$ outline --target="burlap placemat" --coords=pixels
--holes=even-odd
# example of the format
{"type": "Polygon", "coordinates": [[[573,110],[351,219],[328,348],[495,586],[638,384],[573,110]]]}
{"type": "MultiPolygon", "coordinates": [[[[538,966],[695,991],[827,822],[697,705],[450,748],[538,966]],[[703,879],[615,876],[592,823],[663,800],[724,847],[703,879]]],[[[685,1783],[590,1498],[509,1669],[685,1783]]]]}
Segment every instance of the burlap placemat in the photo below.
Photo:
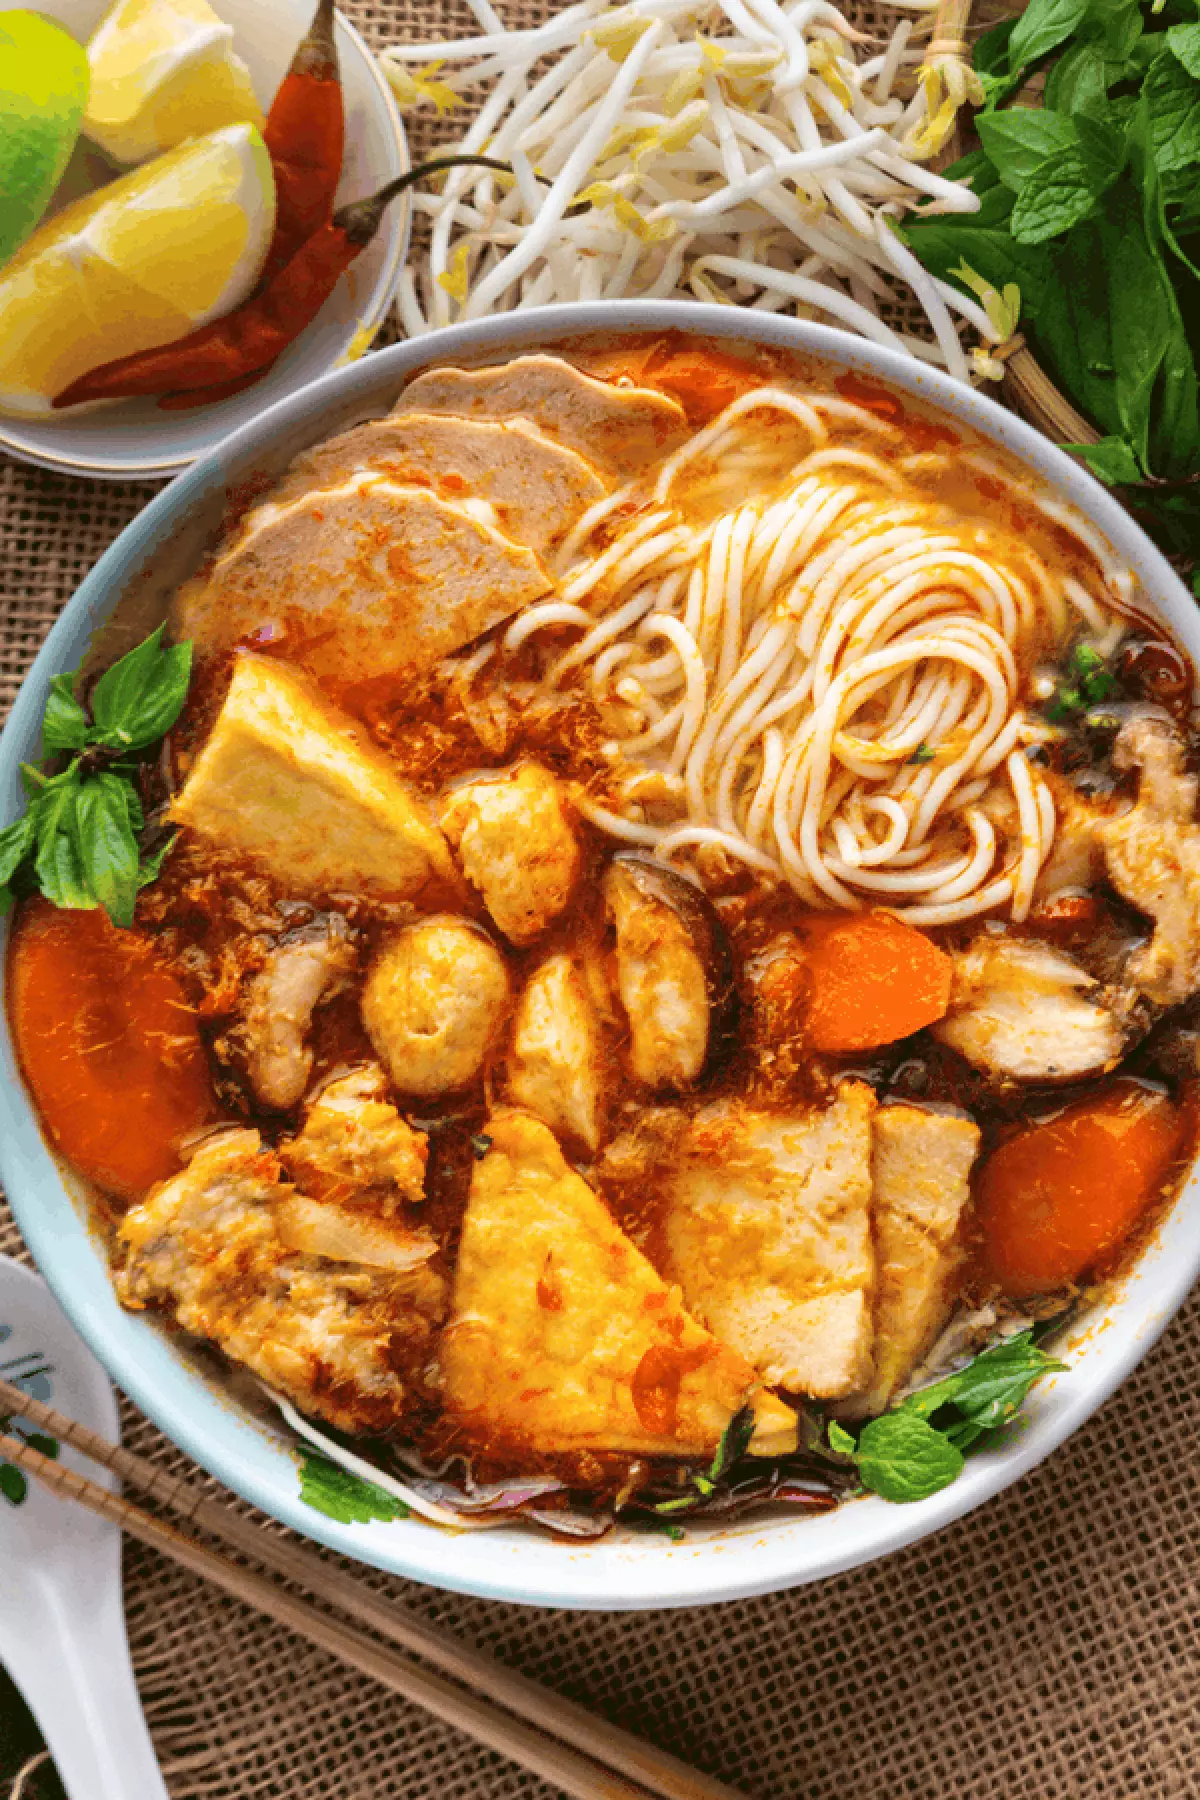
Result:
{"type": "MultiPolygon", "coordinates": [[[[972,1518],[891,1560],[811,1589],[684,1614],[570,1615],[485,1604],[360,1571],[360,1578],[538,1678],[765,1800],[1158,1800],[1200,1794],[1197,1526],[1192,1509],[1200,1478],[1194,1376],[1200,1356],[1200,1296],[1114,1400],[1047,1464],[972,1518]]],[[[552,1791],[135,1545],[125,1560],[130,1639],[148,1718],[173,1800],[541,1800],[552,1791]]],[[[0,460],[0,714],[5,712],[47,628],[86,571],[156,488],[76,482],[0,460]]],[[[345,10],[374,42],[469,28],[471,15],[448,0],[350,0],[345,10]]],[[[173,1469],[213,1485],[126,1403],[125,1442],[173,1469]]],[[[24,1255],[17,1230],[0,1202],[0,1249],[24,1255]]],[[[530,23],[550,9],[540,0],[520,0],[508,18],[530,23]]],[[[433,122],[418,114],[412,128],[414,156],[432,142],[433,122]]]]}

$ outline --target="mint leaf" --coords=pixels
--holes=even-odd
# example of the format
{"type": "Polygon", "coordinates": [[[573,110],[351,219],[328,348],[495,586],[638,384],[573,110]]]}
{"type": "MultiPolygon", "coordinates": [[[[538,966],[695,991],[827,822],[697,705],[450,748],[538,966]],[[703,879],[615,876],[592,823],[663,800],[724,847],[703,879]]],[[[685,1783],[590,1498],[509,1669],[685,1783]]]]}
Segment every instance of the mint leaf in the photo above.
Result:
{"type": "Polygon", "coordinates": [[[1075,145],[1047,156],[1024,180],[1011,214],[1011,232],[1016,243],[1038,245],[1069,230],[1096,214],[1099,200],[1119,177],[1124,160],[1124,135],[1113,127],[1081,116],[1071,127],[1078,137],[1075,145]]]}
{"type": "Polygon", "coordinates": [[[1173,25],[1166,34],[1166,42],[1172,52],[1191,76],[1200,81],[1200,23],[1173,25]]]}
{"type": "Polygon", "coordinates": [[[1109,436],[1094,444],[1065,446],[1101,480],[1111,486],[1135,484],[1144,479],[1131,447],[1121,437],[1109,436]]]}
{"type": "Polygon", "coordinates": [[[92,695],[92,709],[95,722],[93,741],[118,749],[142,749],[163,736],[176,721],[186,698],[191,668],[192,648],[189,642],[163,649],[161,641],[164,627],[160,626],[151,636],[111,667],[99,680],[92,695]]]}
{"type": "MultiPolygon", "coordinates": [[[[1148,145],[1158,172],[1164,177],[1178,176],[1200,164],[1200,82],[1177,57],[1164,53],[1156,58],[1147,73],[1143,89],[1143,102],[1146,108],[1148,145]]],[[[1170,190],[1167,197],[1177,197],[1170,190]]]]}
{"type": "Polygon", "coordinates": [[[1017,194],[1034,172],[1047,160],[1077,146],[1077,135],[1073,121],[1054,112],[1021,109],[982,115],[975,123],[981,144],[1003,183],[1017,194]]]}
{"type": "Polygon", "coordinates": [[[378,1486],[359,1477],[311,1450],[301,1448],[300,1497],[310,1507],[341,1523],[360,1523],[409,1517],[411,1511],[405,1503],[378,1486]]]}
{"type": "Polygon", "coordinates": [[[89,728],[87,713],[74,694],[75,675],[61,674],[52,678],[43,721],[42,740],[45,755],[64,750],[82,750],[88,742],[89,728]]]}
{"type": "Polygon", "coordinates": [[[1092,43],[1078,43],[1069,48],[1048,72],[1044,96],[1044,108],[1051,112],[1071,115],[1083,110],[1097,107],[1105,102],[1109,83],[1105,58],[1102,50],[1092,43]]]}
{"type": "Polygon", "coordinates": [[[854,1454],[861,1480],[868,1489],[893,1502],[906,1503],[924,1499],[954,1482],[965,1464],[961,1452],[918,1414],[901,1409],[870,1421],[861,1431],[854,1454]]]}
{"type": "Polygon", "coordinates": [[[99,774],[81,785],[74,808],[74,825],[79,863],[89,890],[108,913],[114,925],[127,930],[132,925],[138,885],[139,861],[138,848],[130,813],[130,800],[135,798],[127,784],[114,774],[99,774]]]}
{"type": "Polygon", "coordinates": [[[1037,61],[1064,42],[1085,20],[1090,8],[1090,0],[1032,0],[1015,26],[1008,41],[1008,58],[1010,71],[1014,74],[1029,64],[1037,61]]]}

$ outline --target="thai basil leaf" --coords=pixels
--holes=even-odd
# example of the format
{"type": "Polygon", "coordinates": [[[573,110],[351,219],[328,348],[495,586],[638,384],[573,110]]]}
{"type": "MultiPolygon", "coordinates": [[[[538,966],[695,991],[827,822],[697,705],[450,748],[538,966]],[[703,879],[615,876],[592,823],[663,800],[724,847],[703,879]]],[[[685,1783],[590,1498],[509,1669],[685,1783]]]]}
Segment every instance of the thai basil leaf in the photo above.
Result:
{"type": "Polygon", "coordinates": [[[1174,25],[1166,34],[1166,41],[1171,51],[1191,76],[1200,82],[1200,23],[1174,25]]]}
{"type": "Polygon", "coordinates": [[[870,1421],[861,1431],[853,1454],[861,1480],[868,1489],[893,1502],[904,1503],[922,1500],[951,1484],[964,1468],[963,1454],[948,1438],[918,1415],[901,1409],[870,1421]]]}
{"type": "Polygon", "coordinates": [[[907,1412],[930,1421],[951,1407],[958,1420],[965,1420],[980,1428],[991,1429],[1008,1423],[1023,1404],[1032,1386],[1044,1375],[1067,1366],[1034,1345],[1031,1331],[1022,1332],[982,1352],[961,1370],[903,1400],[894,1417],[907,1412]]]}
{"type": "Polygon", "coordinates": [[[33,847],[35,839],[34,823],[28,812],[22,818],[0,831],[0,913],[6,912],[12,904],[13,897],[10,885],[18,869],[33,847]]]}
{"type": "Polygon", "coordinates": [[[147,746],[163,736],[176,721],[186,698],[190,676],[192,651],[189,643],[162,648],[163,625],[113,666],[99,680],[91,697],[95,729],[92,740],[114,748],[136,750],[147,746]]]}
{"type": "Polygon", "coordinates": [[[89,739],[89,723],[87,713],[74,694],[74,674],[61,674],[52,678],[43,721],[42,734],[43,751],[46,755],[60,751],[84,749],[89,739]]]}
{"type": "Polygon", "coordinates": [[[139,866],[137,878],[137,886],[139,891],[158,878],[167,857],[177,841],[174,835],[169,838],[154,852],[142,859],[139,866]]]}
{"type": "Polygon", "coordinates": [[[132,925],[138,887],[139,860],[138,848],[130,813],[131,790],[118,776],[102,773],[82,783],[73,808],[77,855],[89,890],[108,913],[114,925],[127,929],[132,925]]]}
{"type": "Polygon", "coordinates": [[[38,848],[34,866],[41,892],[55,907],[77,910],[93,910],[99,902],[87,882],[79,853],[76,808],[81,789],[74,768],[71,782],[51,787],[36,799],[31,807],[38,848]]]}
{"type": "Polygon", "coordinates": [[[1143,479],[1142,472],[1129,445],[1120,436],[1109,436],[1094,444],[1065,446],[1101,480],[1111,486],[1135,484],[1143,479]]]}
{"type": "Polygon", "coordinates": [[[1047,160],[1077,146],[1077,136],[1074,124],[1070,119],[1045,110],[1014,109],[1009,111],[981,115],[977,122],[977,131],[984,150],[1003,183],[1015,193],[1019,192],[1032,174],[1047,160]]]}
{"type": "Polygon", "coordinates": [[[1124,65],[1134,54],[1144,31],[1140,0],[1093,0],[1080,35],[1099,46],[1110,64],[1124,65]]]}

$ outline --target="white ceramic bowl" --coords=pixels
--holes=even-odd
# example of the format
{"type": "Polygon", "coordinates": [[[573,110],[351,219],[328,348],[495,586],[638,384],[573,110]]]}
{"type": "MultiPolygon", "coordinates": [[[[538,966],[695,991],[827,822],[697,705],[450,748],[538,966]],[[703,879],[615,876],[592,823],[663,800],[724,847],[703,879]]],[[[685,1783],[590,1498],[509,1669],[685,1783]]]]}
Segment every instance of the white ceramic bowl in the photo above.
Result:
{"type": "MultiPolygon", "coordinates": [[[[338,284],[318,316],[263,379],[241,394],[192,411],[161,411],[153,401],[128,401],[37,420],[0,415],[0,447],[20,459],[69,474],[102,479],[135,479],[171,476],[207,454],[230,433],[259,418],[266,408],[331,370],[383,321],[408,249],[410,198],[404,194],[392,204],[376,237],[338,284]]],[[[410,167],[405,133],[388,86],[360,35],[339,16],[337,38],[346,107],[346,143],[339,202],[371,194],[410,167]]],[[[257,96],[265,112],[311,20],[315,0],[212,0],[216,12],[235,29],[235,47],[249,69],[257,96]]],[[[81,42],[87,42],[112,0],[39,0],[38,9],[62,23],[81,42]]],[[[104,159],[81,139],[55,200],[55,208],[101,184],[104,159]]],[[[0,11],[12,9],[8,0],[0,0],[0,11]]]]}
{"type": "MultiPolygon", "coordinates": [[[[574,1608],[631,1609],[693,1605],[771,1591],[822,1578],[895,1551],[957,1519],[1035,1466],[1093,1413],[1146,1353],[1200,1273],[1200,1184],[1195,1176],[1112,1303],[1078,1327],[1067,1350],[1071,1369],[1034,1390],[1027,1426],[1008,1446],[974,1456],[956,1483],[925,1502],[900,1506],[865,1497],[817,1519],[770,1515],[689,1537],[684,1544],[623,1532],[591,1545],[565,1546],[518,1527],[454,1536],[413,1520],[342,1526],[299,1501],[296,1465],[276,1425],[246,1413],[151,1321],[119,1309],[103,1259],[42,1138],[5,1030],[0,1031],[0,1171],[30,1247],[63,1308],[118,1383],[164,1431],[227,1485],[281,1521],[347,1555],[418,1580],[495,1599],[574,1608]]],[[[750,341],[818,355],[834,366],[871,373],[934,404],[1011,452],[1097,526],[1133,568],[1169,626],[1200,664],[1200,615],[1168,565],[1114,500],[1071,459],[989,400],[898,354],[827,328],[732,308],[632,302],[554,308],[454,327],[380,353],[291,397],[229,440],[156,499],[110,548],[69,604],[28,676],[0,743],[0,821],[14,818],[20,806],[18,763],[37,754],[40,722],[51,676],[78,663],[92,634],[123,594],[140,585],[165,593],[185,575],[220,526],[228,486],[278,471],[302,448],[388,407],[403,381],[426,363],[544,348],[588,330],[658,332],[681,325],[716,338],[750,341]]]]}

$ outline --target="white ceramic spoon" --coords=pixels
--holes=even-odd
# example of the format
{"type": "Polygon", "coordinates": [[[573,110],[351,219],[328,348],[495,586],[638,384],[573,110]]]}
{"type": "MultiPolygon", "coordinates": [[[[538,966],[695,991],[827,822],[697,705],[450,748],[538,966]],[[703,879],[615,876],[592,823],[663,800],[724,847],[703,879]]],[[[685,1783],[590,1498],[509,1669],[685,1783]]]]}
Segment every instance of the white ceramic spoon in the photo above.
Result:
{"type": "MultiPolygon", "coordinates": [[[[0,1471],[0,1658],[25,1698],[50,1749],[69,1800],[168,1800],[143,1716],[128,1652],[121,1591],[121,1534],[116,1527],[31,1482],[17,1505],[12,1500],[22,1486],[15,1470],[0,1471]]],[[[40,1276],[0,1255],[0,1374],[116,1443],[119,1429],[117,1407],[107,1376],[68,1323],[40,1276]]],[[[64,1463],[114,1488],[116,1480],[67,1449],[59,1449],[64,1463]]],[[[32,1428],[15,1423],[14,1428],[28,1437],[32,1428]]]]}

